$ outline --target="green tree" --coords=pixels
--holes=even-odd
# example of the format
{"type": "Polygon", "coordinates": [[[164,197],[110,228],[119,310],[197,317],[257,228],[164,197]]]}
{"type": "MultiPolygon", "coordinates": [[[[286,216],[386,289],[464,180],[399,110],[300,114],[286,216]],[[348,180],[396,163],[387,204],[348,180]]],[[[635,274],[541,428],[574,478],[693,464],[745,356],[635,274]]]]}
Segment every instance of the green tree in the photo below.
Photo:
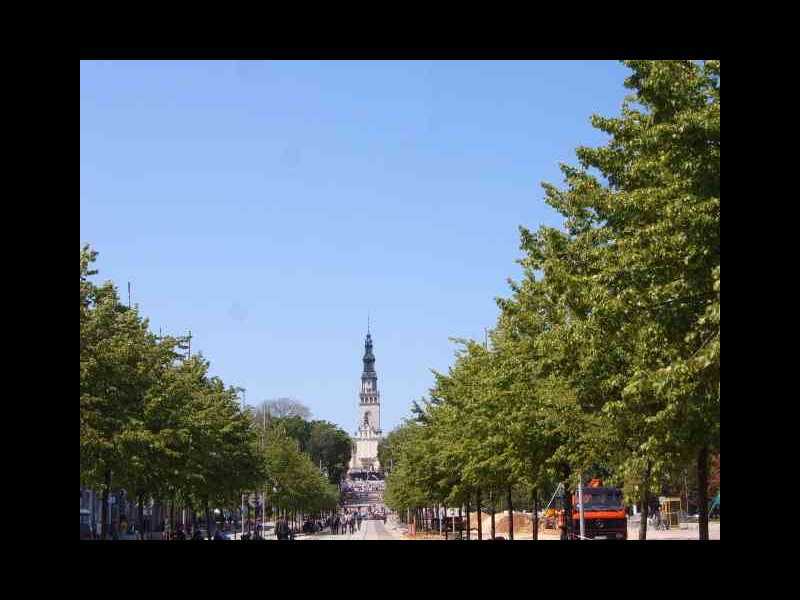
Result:
{"type": "Polygon", "coordinates": [[[147,321],[140,317],[137,310],[120,304],[115,286],[109,282],[99,286],[90,285],[88,278],[93,273],[89,268],[97,254],[85,246],[81,254],[81,484],[103,490],[102,536],[107,538],[108,496],[112,490],[112,477],[115,472],[124,477],[128,462],[124,449],[122,433],[142,415],[145,396],[156,380],[167,349],[157,344],[147,328],[147,321]]]}
{"type": "MultiPolygon", "coordinates": [[[[598,266],[586,321],[590,334],[582,337],[596,356],[623,356],[624,369],[606,369],[607,381],[620,390],[603,409],[610,422],[620,433],[638,431],[635,447],[622,467],[639,472],[668,471],[673,464],[697,459],[700,480],[706,477],[709,450],[719,448],[719,61],[629,61],[632,72],[625,85],[635,92],[626,100],[620,118],[593,117],[593,124],[612,137],[606,147],[577,149],[582,170],[564,168],[568,187],[563,191],[547,188],[548,202],[564,214],[574,245],[592,249],[582,257],[598,266]],[[588,170],[595,169],[609,182],[605,186],[588,170]]],[[[707,517],[701,507],[700,539],[707,539],[707,517]]],[[[582,369],[591,374],[594,390],[604,391],[596,371],[582,369]]]]}
{"type": "Polygon", "coordinates": [[[308,445],[309,454],[313,464],[320,465],[327,472],[330,483],[338,484],[346,472],[351,456],[352,441],[346,432],[334,424],[326,421],[312,421],[308,445]]]}

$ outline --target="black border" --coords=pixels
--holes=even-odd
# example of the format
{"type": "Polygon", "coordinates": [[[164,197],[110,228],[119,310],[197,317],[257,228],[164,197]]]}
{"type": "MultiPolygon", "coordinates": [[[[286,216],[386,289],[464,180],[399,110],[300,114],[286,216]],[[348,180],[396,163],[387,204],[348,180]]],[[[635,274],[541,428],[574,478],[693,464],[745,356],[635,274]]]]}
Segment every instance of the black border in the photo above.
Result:
{"type": "Polygon", "coordinates": [[[690,59],[695,60],[719,57],[720,49],[715,43],[694,44],[682,46],[665,44],[635,47],[625,46],[521,46],[505,45],[477,47],[443,46],[412,47],[392,46],[242,46],[238,45],[213,47],[191,46],[163,46],[87,45],[81,47],[80,60],[144,59],[153,60],[228,60],[232,59],[255,60],[618,60],[624,58],[659,59],[690,59]]]}

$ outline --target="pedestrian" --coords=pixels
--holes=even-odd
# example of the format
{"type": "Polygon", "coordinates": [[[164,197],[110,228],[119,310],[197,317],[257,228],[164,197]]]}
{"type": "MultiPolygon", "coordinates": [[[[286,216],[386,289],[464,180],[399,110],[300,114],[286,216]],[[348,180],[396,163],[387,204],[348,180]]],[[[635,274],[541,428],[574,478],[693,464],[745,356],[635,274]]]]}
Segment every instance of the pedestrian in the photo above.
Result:
{"type": "Polygon", "coordinates": [[[195,541],[204,540],[201,529],[198,527],[199,528],[195,528],[194,533],[191,540],[195,541]]]}
{"type": "Polygon", "coordinates": [[[213,540],[217,541],[222,540],[224,541],[226,539],[221,530],[218,527],[215,532],[213,538],[213,540]]]}
{"type": "Polygon", "coordinates": [[[179,523],[177,526],[175,534],[175,539],[185,541],[186,539],[186,535],[183,528],[183,525],[179,523]]]}

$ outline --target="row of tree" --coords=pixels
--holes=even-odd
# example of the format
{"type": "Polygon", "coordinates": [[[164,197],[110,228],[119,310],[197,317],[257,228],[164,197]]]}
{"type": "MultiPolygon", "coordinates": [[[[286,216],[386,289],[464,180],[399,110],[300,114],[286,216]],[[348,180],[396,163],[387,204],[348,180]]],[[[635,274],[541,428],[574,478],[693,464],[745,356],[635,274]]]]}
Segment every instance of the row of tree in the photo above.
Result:
{"type": "MultiPolygon", "coordinates": [[[[564,483],[564,508],[567,515],[578,478],[598,475],[619,486],[642,507],[640,538],[646,537],[647,512],[652,492],[666,481],[679,481],[691,465],[696,471],[700,539],[708,539],[707,496],[709,457],[720,450],[720,100],[719,61],[628,61],[631,72],[624,85],[632,90],[617,118],[592,117],[592,124],[610,137],[603,147],[577,149],[580,167],[562,166],[565,188],[544,184],[546,201],[564,217],[564,228],[541,227],[535,232],[520,227],[523,275],[519,282],[510,281],[511,297],[498,299],[500,314],[487,344],[461,339],[456,361],[447,374],[437,373],[429,398],[413,405],[414,418],[387,437],[381,448],[381,463],[395,465],[387,480],[386,502],[401,513],[433,505],[481,506],[486,496],[502,494],[510,511],[514,490],[528,490],[534,510],[549,498],[558,483],[564,483]]],[[[572,519],[566,518],[562,536],[572,539],[572,519]]]]}
{"type": "MultiPolygon", "coordinates": [[[[312,513],[335,509],[339,499],[338,488],[325,478],[309,456],[301,450],[283,427],[266,426],[254,411],[242,409],[238,396],[240,389],[225,385],[220,378],[209,376],[209,363],[199,354],[187,356],[187,338],[154,335],[136,307],[123,305],[112,282],[96,285],[91,279],[96,252],[86,245],[80,252],[81,404],[80,416],[81,485],[102,492],[102,538],[108,537],[109,494],[118,489],[137,499],[140,529],[145,505],[152,499],[169,506],[169,521],[174,524],[176,508],[204,513],[211,534],[211,509],[238,509],[244,491],[266,490],[276,509],[312,513]]],[[[331,450],[331,425],[319,422],[312,426],[320,459],[328,461],[329,472],[335,473],[340,461],[331,450]]]]}

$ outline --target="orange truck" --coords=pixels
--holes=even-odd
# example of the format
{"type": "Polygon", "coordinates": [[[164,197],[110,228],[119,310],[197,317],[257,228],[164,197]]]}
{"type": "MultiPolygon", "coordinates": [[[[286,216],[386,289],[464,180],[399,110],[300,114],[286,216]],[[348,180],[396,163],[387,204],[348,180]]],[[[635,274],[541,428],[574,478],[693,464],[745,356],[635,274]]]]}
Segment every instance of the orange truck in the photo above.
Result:
{"type": "MultiPolygon", "coordinates": [[[[623,501],[622,491],[613,487],[604,487],[601,479],[594,479],[582,489],[584,513],[584,537],[592,539],[627,540],[627,517],[623,501]]],[[[580,533],[580,513],[577,492],[573,497],[573,531],[577,538],[580,533]]]]}

